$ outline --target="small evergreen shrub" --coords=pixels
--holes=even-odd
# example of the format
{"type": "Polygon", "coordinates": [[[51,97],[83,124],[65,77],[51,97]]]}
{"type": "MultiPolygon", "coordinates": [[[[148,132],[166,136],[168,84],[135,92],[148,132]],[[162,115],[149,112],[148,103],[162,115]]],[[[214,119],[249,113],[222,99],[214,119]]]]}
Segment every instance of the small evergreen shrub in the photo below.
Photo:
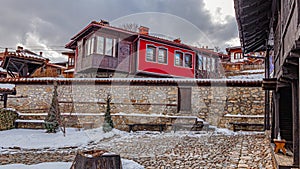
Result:
{"type": "Polygon", "coordinates": [[[111,97],[112,96],[108,95],[106,101],[106,110],[104,120],[103,126],[101,127],[103,127],[103,131],[106,132],[110,132],[114,127],[114,125],[111,117],[110,110],[111,110],[110,105],[111,101],[111,97]]]}
{"type": "Polygon", "coordinates": [[[51,106],[48,112],[48,114],[45,120],[44,126],[47,131],[45,132],[50,133],[56,133],[59,128],[60,120],[61,117],[59,108],[58,99],[57,85],[55,82],[54,87],[53,95],[52,99],[51,106]]]}

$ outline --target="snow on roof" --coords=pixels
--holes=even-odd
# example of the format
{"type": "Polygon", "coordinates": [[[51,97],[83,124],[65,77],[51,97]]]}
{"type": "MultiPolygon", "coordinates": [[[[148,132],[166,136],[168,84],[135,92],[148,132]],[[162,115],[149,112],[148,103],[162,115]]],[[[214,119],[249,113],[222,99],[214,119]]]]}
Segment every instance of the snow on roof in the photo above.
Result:
{"type": "MultiPolygon", "coordinates": [[[[40,78],[12,78],[0,79],[0,83],[8,83],[6,82],[13,83],[25,83],[34,82],[47,83],[52,81],[63,82],[71,83],[74,82],[79,82],[90,83],[88,82],[97,83],[103,83],[120,84],[118,83],[125,84],[140,83],[155,84],[159,83],[160,84],[166,84],[177,83],[175,84],[183,83],[191,85],[200,85],[207,86],[214,85],[223,84],[226,86],[238,86],[236,85],[245,86],[261,86],[262,82],[262,78],[248,78],[240,79],[242,78],[215,79],[188,79],[166,78],[63,78],[47,77],[44,77],[40,78]]],[[[241,77],[245,77],[247,76],[243,76],[241,77]]]]}
{"type": "Polygon", "coordinates": [[[260,74],[252,74],[244,75],[230,76],[226,77],[229,79],[233,79],[246,80],[259,80],[261,81],[264,77],[264,73],[260,74]]]}
{"type": "MultiPolygon", "coordinates": [[[[0,67],[0,72],[7,72],[7,70],[2,68],[3,67],[0,67]]],[[[0,64],[1,65],[1,62],[0,64]]]]}
{"type": "Polygon", "coordinates": [[[266,71],[263,69],[256,69],[252,70],[246,70],[240,72],[247,73],[263,73],[266,71]]]}
{"type": "Polygon", "coordinates": [[[15,85],[13,84],[0,84],[0,91],[3,91],[1,92],[6,91],[14,91],[15,89],[15,85]]]}
{"type": "Polygon", "coordinates": [[[47,60],[40,55],[35,54],[33,53],[29,53],[25,51],[21,51],[23,52],[7,52],[9,53],[5,56],[14,56],[24,58],[33,59],[44,60],[42,61],[47,60]]]}
{"type": "Polygon", "coordinates": [[[47,63],[47,67],[48,66],[64,69],[68,69],[67,68],[66,66],[58,65],[60,64],[51,63],[47,63]]]}
{"type": "Polygon", "coordinates": [[[66,70],[65,69],[64,73],[70,73],[75,71],[75,69],[73,67],[72,69],[66,70]]]}

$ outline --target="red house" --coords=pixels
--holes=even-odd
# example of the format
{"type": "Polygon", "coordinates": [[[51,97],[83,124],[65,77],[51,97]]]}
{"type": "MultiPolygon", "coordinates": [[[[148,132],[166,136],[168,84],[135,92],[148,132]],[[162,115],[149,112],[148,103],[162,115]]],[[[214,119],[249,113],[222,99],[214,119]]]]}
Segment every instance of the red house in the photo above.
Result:
{"type": "MultiPolygon", "coordinates": [[[[118,75],[127,77],[131,76],[138,77],[169,77],[192,78],[208,78],[209,74],[217,75],[219,71],[218,60],[218,53],[211,54],[211,51],[205,54],[203,50],[181,43],[180,39],[176,39],[172,41],[149,35],[149,28],[140,26],[138,33],[115,27],[110,26],[108,22],[103,20],[100,22],[92,22],[86,27],[73,37],[66,47],[75,51],[75,72],[83,76],[91,77],[92,74],[96,77],[118,77],[118,75]],[[196,75],[199,70],[203,71],[203,67],[200,68],[198,62],[200,54],[201,57],[205,56],[210,62],[205,62],[205,66],[206,75],[201,77],[196,75]]],[[[203,64],[201,59],[201,61],[201,67],[203,64]]]]}

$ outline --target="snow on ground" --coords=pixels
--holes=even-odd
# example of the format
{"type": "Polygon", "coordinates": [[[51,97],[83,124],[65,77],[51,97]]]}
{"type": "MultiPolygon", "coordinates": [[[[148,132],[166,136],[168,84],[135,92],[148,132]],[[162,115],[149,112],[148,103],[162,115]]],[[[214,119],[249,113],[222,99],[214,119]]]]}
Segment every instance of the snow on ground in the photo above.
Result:
{"type": "Polygon", "coordinates": [[[102,132],[102,128],[87,130],[78,131],[78,129],[72,128],[67,128],[66,137],[63,136],[62,132],[54,133],[45,133],[45,130],[41,129],[42,130],[22,129],[15,129],[3,131],[0,132],[0,153],[3,148],[14,147],[33,149],[46,148],[44,147],[51,148],[68,147],[75,146],[79,147],[87,144],[92,141],[99,141],[105,138],[109,138],[119,134],[126,135],[127,132],[125,132],[114,129],[110,132],[106,133],[102,132]]]}
{"type": "MultiPolygon", "coordinates": [[[[78,131],[78,129],[71,128],[67,128],[66,137],[60,132],[52,134],[48,133],[45,133],[45,130],[21,129],[15,129],[3,131],[0,131],[0,152],[5,153],[10,152],[9,147],[18,147],[22,149],[31,148],[36,149],[49,148],[53,149],[73,146],[84,147],[93,140],[96,144],[97,143],[102,140],[108,138],[113,138],[117,140],[130,140],[131,137],[155,137],[166,138],[174,136],[178,137],[178,138],[187,136],[194,137],[202,137],[206,135],[210,135],[214,134],[219,135],[237,135],[250,134],[250,132],[234,132],[228,129],[218,128],[214,126],[209,126],[209,129],[206,131],[194,131],[196,132],[189,131],[167,132],[159,133],[161,132],[147,131],[132,132],[130,133],[114,129],[110,132],[104,133],[101,128],[92,129],[88,130],[84,130],[78,131]]],[[[51,163],[44,163],[33,165],[15,164],[0,166],[0,169],[12,169],[16,168],[21,169],[38,169],[42,168],[53,169],[57,169],[70,168],[71,163],[61,162],[55,162],[51,163]]],[[[123,169],[143,169],[144,167],[135,162],[130,160],[122,159],[123,169]]]]}
{"type": "Polygon", "coordinates": [[[17,169],[15,168],[20,169],[39,169],[43,168],[48,169],[69,169],[71,167],[72,163],[62,162],[50,162],[48,163],[42,163],[34,165],[15,164],[5,165],[0,166],[0,169],[17,169]]]}
{"type": "MultiPolygon", "coordinates": [[[[28,148],[31,149],[53,148],[52,149],[64,147],[78,146],[78,147],[87,145],[91,141],[97,142],[102,140],[106,138],[111,138],[118,135],[127,138],[130,134],[130,133],[114,129],[110,132],[104,133],[101,128],[92,129],[88,130],[84,130],[78,131],[78,129],[71,128],[67,128],[66,137],[64,137],[62,132],[52,133],[45,133],[45,130],[21,129],[15,129],[3,131],[0,131],[0,152],[6,152],[8,147],[18,147],[24,149],[28,148]]],[[[14,164],[8,165],[4,165],[0,166],[0,169],[16,169],[14,168],[23,169],[38,169],[42,168],[53,169],[69,169],[72,163],[62,162],[53,162],[51,163],[43,163],[34,165],[14,164]]],[[[122,160],[123,169],[143,169],[144,167],[133,161],[125,159],[122,160]]]]}
{"type": "MultiPolygon", "coordinates": [[[[46,169],[70,169],[72,162],[46,162],[48,163],[43,163],[32,165],[16,164],[4,165],[0,166],[0,169],[37,169],[45,168],[46,169]]],[[[122,168],[125,169],[144,169],[144,167],[135,162],[131,160],[123,159],[121,159],[122,163],[122,168]]]]}

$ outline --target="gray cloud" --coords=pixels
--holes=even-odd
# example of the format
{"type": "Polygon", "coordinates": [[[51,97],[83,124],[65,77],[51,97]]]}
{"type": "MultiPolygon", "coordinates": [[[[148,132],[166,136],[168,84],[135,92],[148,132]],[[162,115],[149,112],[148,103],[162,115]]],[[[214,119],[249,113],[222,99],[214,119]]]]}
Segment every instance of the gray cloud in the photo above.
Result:
{"type": "MultiPolygon", "coordinates": [[[[0,47],[15,47],[16,43],[26,44],[30,47],[29,40],[37,40],[36,45],[56,46],[64,46],[70,39],[74,35],[93,20],[105,19],[111,21],[127,15],[146,12],[156,12],[167,13],[182,18],[194,25],[202,34],[194,35],[194,28],[187,29],[184,24],[178,25],[179,22],[185,23],[187,22],[178,20],[176,25],[171,21],[165,20],[166,24],[159,22],[152,24],[143,23],[156,33],[165,33],[175,37],[180,36],[190,43],[199,41],[205,45],[203,39],[203,34],[208,37],[209,41],[208,43],[215,46],[225,47],[226,42],[238,36],[236,22],[234,17],[227,16],[223,24],[213,22],[213,19],[209,12],[204,7],[204,2],[201,0],[114,0],[63,0],[59,1],[49,0],[1,0],[0,21],[0,35],[1,39],[0,43],[0,47]]],[[[157,19],[154,14],[152,21],[157,19]]],[[[149,21],[151,21],[151,16],[149,15],[149,21]]],[[[31,42],[31,47],[35,43],[31,42]]]]}

